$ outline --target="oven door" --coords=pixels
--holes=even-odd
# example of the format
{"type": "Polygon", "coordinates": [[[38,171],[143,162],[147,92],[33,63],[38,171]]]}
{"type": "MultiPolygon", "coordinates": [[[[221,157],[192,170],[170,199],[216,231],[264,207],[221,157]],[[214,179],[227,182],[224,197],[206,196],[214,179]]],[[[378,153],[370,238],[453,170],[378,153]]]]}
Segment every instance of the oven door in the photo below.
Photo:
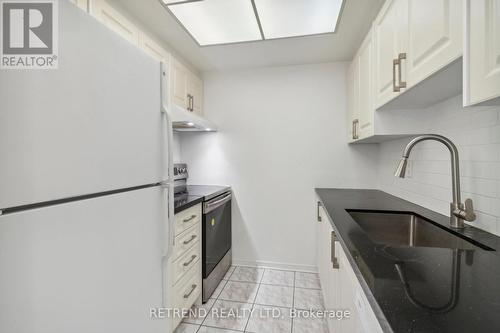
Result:
{"type": "Polygon", "coordinates": [[[231,193],[227,192],[204,203],[203,212],[203,226],[202,230],[203,244],[203,278],[207,278],[221,260],[231,248],[231,193]]]}

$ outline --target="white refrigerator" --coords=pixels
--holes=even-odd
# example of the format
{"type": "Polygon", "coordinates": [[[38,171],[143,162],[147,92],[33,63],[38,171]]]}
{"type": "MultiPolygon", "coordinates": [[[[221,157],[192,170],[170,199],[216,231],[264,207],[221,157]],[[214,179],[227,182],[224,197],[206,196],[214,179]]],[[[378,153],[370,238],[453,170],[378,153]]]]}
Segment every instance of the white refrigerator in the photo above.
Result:
{"type": "Polygon", "coordinates": [[[169,332],[167,321],[149,319],[150,308],[165,306],[167,296],[166,265],[173,238],[169,230],[173,219],[172,164],[170,145],[172,134],[162,92],[166,90],[162,65],[67,1],[59,1],[59,68],[55,70],[1,70],[0,76],[0,332],[10,333],[145,332],[169,332]]]}

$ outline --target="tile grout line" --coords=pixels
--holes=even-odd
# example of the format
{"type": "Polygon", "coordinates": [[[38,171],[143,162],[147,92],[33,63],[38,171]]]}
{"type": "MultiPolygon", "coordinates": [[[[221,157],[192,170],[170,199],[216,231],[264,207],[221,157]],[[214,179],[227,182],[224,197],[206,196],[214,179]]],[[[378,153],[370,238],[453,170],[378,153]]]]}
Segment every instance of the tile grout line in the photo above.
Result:
{"type": "MultiPolygon", "coordinates": [[[[266,269],[263,269],[262,275],[258,284],[257,290],[252,304],[252,313],[254,308],[255,307],[255,303],[258,295],[258,293],[260,289],[261,283],[263,279],[266,269]]],[[[246,332],[247,330],[248,325],[251,318],[251,313],[245,325],[244,331],[246,332]]]]}
{"type": "MultiPolygon", "coordinates": [[[[208,312],[209,312],[210,312],[215,305],[215,304],[219,299],[219,297],[222,292],[222,291],[225,287],[228,281],[229,280],[222,280],[221,283],[224,282],[224,286],[223,286],[221,291],[214,300],[214,302],[210,308],[208,312]]],[[[198,331],[199,331],[205,322],[208,316],[208,313],[207,314],[203,319],[198,329],[198,331]]],[[[231,274],[232,276],[232,273],[231,274]]]]}
{"type": "MultiPolygon", "coordinates": [[[[301,273],[299,271],[279,270],[272,269],[268,268],[262,268],[262,274],[260,278],[257,282],[239,281],[235,281],[229,280],[235,272],[238,266],[233,266],[235,267],[229,276],[227,280],[222,279],[221,284],[224,280],[224,283],[221,291],[214,300],[214,302],[208,310],[208,314],[215,305],[216,301],[226,301],[233,302],[241,304],[246,304],[251,305],[252,310],[249,316],[246,321],[243,331],[232,329],[235,331],[243,332],[247,332],[248,326],[250,321],[252,317],[251,315],[256,306],[261,306],[266,307],[291,309],[295,308],[295,300],[296,296],[295,293],[296,289],[317,290],[321,290],[321,288],[307,288],[297,287],[297,273],[301,273]],[[287,285],[271,284],[263,283],[266,271],[274,271],[272,270],[279,271],[293,272],[292,297],[292,304],[291,308],[286,306],[271,305],[261,304],[257,303],[257,297],[260,291],[262,285],[266,285],[285,288],[291,288],[287,285]],[[231,301],[222,299],[221,300],[220,296],[227,285],[229,281],[240,283],[252,283],[257,285],[258,287],[252,302],[231,301]]],[[[210,327],[220,329],[224,329],[221,327],[212,326],[208,325],[205,325],[208,315],[203,318],[196,331],[196,333],[200,331],[201,327],[210,327]]],[[[290,317],[290,333],[293,333],[294,320],[290,317]]],[[[316,274],[318,273],[305,272],[303,273],[316,274]]],[[[255,267],[253,268],[259,269],[259,267],[255,267]]]]}

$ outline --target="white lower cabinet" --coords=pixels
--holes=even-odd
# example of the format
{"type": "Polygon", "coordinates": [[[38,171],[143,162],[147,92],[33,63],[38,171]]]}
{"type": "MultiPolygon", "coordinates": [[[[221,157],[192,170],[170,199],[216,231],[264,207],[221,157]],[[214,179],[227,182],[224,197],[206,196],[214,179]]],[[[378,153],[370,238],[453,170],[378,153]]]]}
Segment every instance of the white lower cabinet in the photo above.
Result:
{"type": "MultiPolygon", "coordinates": [[[[172,253],[169,264],[170,268],[168,281],[169,285],[168,301],[168,307],[175,309],[189,309],[195,304],[201,304],[202,277],[201,254],[202,254],[201,243],[201,220],[202,208],[200,203],[175,215],[174,230],[176,236],[172,253]]],[[[172,332],[181,322],[181,317],[174,317],[172,320],[172,332]]]]}
{"type": "Polygon", "coordinates": [[[338,240],[330,221],[322,206],[318,203],[317,242],[317,265],[324,298],[325,306],[326,310],[348,310],[350,313],[350,317],[345,319],[339,320],[335,318],[328,318],[328,324],[331,333],[379,333],[383,332],[381,327],[365,295],[342,246],[338,240]]]}

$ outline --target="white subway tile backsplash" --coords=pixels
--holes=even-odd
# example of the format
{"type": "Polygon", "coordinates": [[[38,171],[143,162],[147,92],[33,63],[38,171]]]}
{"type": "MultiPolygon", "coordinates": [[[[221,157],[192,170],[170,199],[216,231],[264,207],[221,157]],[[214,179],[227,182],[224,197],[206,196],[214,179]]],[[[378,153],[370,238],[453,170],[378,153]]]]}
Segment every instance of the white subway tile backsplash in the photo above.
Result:
{"type": "Polygon", "coordinates": [[[449,161],[430,161],[414,160],[412,159],[415,172],[428,173],[433,173],[441,175],[450,175],[451,173],[451,169],[449,161]]]}
{"type": "MultiPolygon", "coordinates": [[[[496,181],[491,181],[493,180],[475,178],[465,177],[461,176],[461,183],[462,191],[478,194],[491,197],[498,197],[498,191],[496,181]]],[[[451,183],[451,178],[450,181],[451,183]]]]}
{"type": "Polygon", "coordinates": [[[493,179],[500,180],[500,162],[496,162],[498,163],[493,163],[488,166],[490,166],[491,178],[493,179]]]}
{"type": "Polygon", "coordinates": [[[492,214],[500,218],[500,198],[495,198],[497,199],[492,199],[492,201],[491,206],[492,204],[491,214],[492,214]]]}
{"type": "Polygon", "coordinates": [[[489,129],[489,139],[491,143],[500,143],[500,126],[494,126],[489,129]]]}
{"type": "MultiPolygon", "coordinates": [[[[493,233],[500,235],[500,107],[496,106],[474,107],[465,108],[461,107],[462,97],[458,96],[424,110],[429,118],[426,125],[419,129],[422,133],[434,133],[447,136],[458,146],[460,156],[462,199],[472,198],[477,214],[477,219],[472,225],[493,233]]],[[[410,140],[401,139],[380,144],[379,173],[380,189],[445,215],[449,215],[449,205],[451,201],[451,176],[450,155],[447,149],[438,143],[432,142],[424,142],[415,147],[410,157],[413,163],[412,178],[396,179],[393,174],[404,147],[410,140]]]]}
{"type": "Polygon", "coordinates": [[[497,223],[498,219],[497,217],[481,213],[482,212],[476,212],[477,218],[471,225],[478,228],[482,229],[491,233],[498,234],[498,225],[497,223]]]}
{"type": "Polygon", "coordinates": [[[498,161],[499,159],[500,145],[496,144],[482,144],[484,145],[461,146],[460,155],[460,159],[467,162],[476,161],[482,161],[486,162],[491,161],[498,161]]]}

